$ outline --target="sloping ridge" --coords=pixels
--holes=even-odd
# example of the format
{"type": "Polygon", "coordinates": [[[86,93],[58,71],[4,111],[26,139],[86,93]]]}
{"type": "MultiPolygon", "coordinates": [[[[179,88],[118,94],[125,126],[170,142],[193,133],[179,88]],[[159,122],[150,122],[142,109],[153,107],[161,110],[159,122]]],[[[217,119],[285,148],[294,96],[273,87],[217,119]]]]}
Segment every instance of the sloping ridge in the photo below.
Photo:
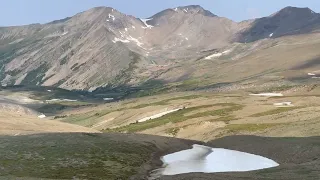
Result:
{"type": "Polygon", "coordinates": [[[39,113],[38,113],[33,110],[18,104],[9,103],[0,101],[0,135],[22,135],[29,134],[46,133],[69,132],[79,132],[96,133],[100,132],[93,129],[88,128],[76,125],[51,120],[47,119],[42,119],[38,117],[39,113]]]}
{"type": "Polygon", "coordinates": [[[274,38],[283,36],[296,34],[309,33],[319,29],[320,25],[320,14],[316,13],[308,8],[303,8],[291,7],[289,6],[267,17],[260,18],[253,21],[248,28],[239,33],[240,37],[239,42],[250,42],[266,38],[274,38]]]}

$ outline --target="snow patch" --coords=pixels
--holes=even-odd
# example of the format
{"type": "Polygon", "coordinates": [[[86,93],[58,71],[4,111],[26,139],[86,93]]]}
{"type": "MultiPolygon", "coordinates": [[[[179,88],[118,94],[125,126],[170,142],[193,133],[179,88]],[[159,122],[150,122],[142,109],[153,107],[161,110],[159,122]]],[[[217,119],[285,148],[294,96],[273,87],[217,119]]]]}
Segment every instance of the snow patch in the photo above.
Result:
{"type": "Polygon", "coordinates": [[[130,35],[128,39],[127,37],[128,40],[133,41],[138,45],[136,46],[142,47],[140,46],[144,44],[142,43],[138,40],[139,39],[134,38],[131,36],[130,35]]]}
{"type": "Polygon", "coordinates": [[[269,37],[272,37],[273,35],[273,33],[269,34],[269,37]]]}
{"type": "Polygon", "coordinates": [[[309,76],[315,76],[317,74],[312,73],[308,73],[309,76]]]}
{"type": "Polygon", "coordinates": [[[47,102],[51,102],[64,101],[71,102],[75,102],[78,100],[64,99],[51,99],[49,100],[44,100],[47,102]]]}
{"type": "Polygon", "coordinates": [[[272,105],[279,107],[284,107],[293,106],[292,102],[282,102],[280,103],[275,103],[272,105]]]}
{"type": "Polygon", "coordinates": [[[114,99],[115,98],[103,98],[104,101],[110,101],[114,99]]]}
{"type": "Polygon", "coordinates": [[[284,95],[281,93],[260,93],[258,94],[250,94],[251,96],[255,96],[270,97],[280,97],[284,95]]]}
{"type": "Polygon", "coordinates": [[[43,119],[41,118],[46,118],[46,115],[42,114],[37,117],[40,118],[43,119]]]}
{"type": "Polygon", "coordinates": [[[68,34],[68,31],[66,31],[64,32],[59,36],[64,36],[68,34]]]}
{"type": "Polygon", "coordinates": [[[135,29],[135,26],[132,26],[133,29],[135,29]]]}
{"type": "Polygon", "coordinates": [[[243,152],[232,150],[220,148],[213,148],[201,145],[194,144],[192,149],[185,150],[163,156],[161,159],[163,162],[163,168],[158,169],[153,171],[153,175],[157,176],[166,175],[175,175],[179,174],[199,172],[206,173],[229,172],[243,172],[263,169],[275,167],[280,165],[278,163],[270,159],[260,156],[243,152]]]}
{"type": "Polygon", "coordinates": [[[221,53],[216,53],[209,56],[205,57],[205,59],[209,60],[213,58],[219,57],[225,54],[227,54],[231,52],[231,50],[226,50],[221,53]]]}
{"type": "Polygon", "coordinates": [[[175,109],[171,110],[156,114],[152,116],[146,117],[139,120],[137,121],[139,122],[143,122],[154,119],[161,117],[167,114],[175,112],[180,110],[183,108],[177,108],[179,109],[175,109]]]}
{"type": "Polygon", "coordinates": [[[182,10],[187,13],[188,11],[185,9],[182,10]]]}
{"type": "Polygon", "coordinates": [[[90,92],[90,93],[97,89],[96,87],[92,87],[90,88],[89,88],[88,92],[90,92]]]}
{"type": "Polygon", "coordinates": [[[117,38],[116,36],[112,42],[114,43],[118,42],[129,43],[130,41],[126,39],[125,40],[117,38]]]}
{"type": "Polygon", "coordinates": [[[52,90],[47,90],[48,92],[52,92],[52,90]]]}
{"type": "Polygon", "coordinates": [[[185,38],[186,40],[190,40],[186,37],[185,38]]]}
{"type": "Polygon", "coordinates": [[[148,26],[147,21],[152,20],[152,18],[150,19],[139,19],[144,23],[145,27],[141,27],[144,29],[148,28],[150,29],[155,26],[149,25],[148,26]]]}
{"type": "Polygon", "coordinates": [[[226,50],[222,52],[222,54],[226,54],[231,52],[231,50],[226,50]]]}
{"type": "Polygon", "coordinates": [[[125,29],[126,33],[128,30],[126,27],[125,29]]]}
{"type": "Polygon", "coordinates": [[[179,8],[174,8],[174,11],[177,11],[178,9],[179,8]]]}
{"type": "Polygon", "coordinates": [[[105,20],[108,22],[109,22],[109,19],[105,20]]]}
{"type": "Polygon", "coordinates": [[[224,54],[220,53],[216,53],[214,54],[213,54],[209,56],[208,56],[204,58],[208,60],[216,57],[219,57],[224,54]]]}
{"type": "Polygon", "coordinates": [[[111,14],[108,14],[109,19],[113,18],[111,19],[114,21],[115,20],[115,16],[111,14]]]}

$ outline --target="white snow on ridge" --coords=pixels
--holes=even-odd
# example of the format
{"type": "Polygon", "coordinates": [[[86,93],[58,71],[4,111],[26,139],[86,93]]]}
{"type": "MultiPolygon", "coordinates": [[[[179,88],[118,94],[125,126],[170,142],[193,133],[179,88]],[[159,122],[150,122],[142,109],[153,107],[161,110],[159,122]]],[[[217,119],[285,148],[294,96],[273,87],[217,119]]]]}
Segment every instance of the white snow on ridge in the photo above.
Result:
{"type": "Polygon", "coordinates": [[[174,8],[174,11],[177,11],[178,9],[179,8],[174,8]]]}
{"type": "Polygon", "coordinates": [[[272,33],[268,36],[271,37],[273,36],[273,33],[272,33]]]}
{"type": "Polygon", "coordinates": [[[152,20],[152,18],[150,19],[139,19],[144,23],[145,27],[141,27],[144,29],[148,28],[150,29],[155,26],[149,25],[148,26],[147,21],[152,20]]]}
{"type": "Polygon", "coordinates": [[[309,76],[315,76],[317,74],[312,73],[308,73],[309,76]]]}
{"type": "Polygon", "coordinates": [[[182,10],[187,13],[188,11],[185,9],[182,10]]]}
{"type": "Polygon", "coordinates": [[[250,94],[251,96],[255,96],[270,97],[280,97],[284,95],[281,93],[260,93],[258,94],[250,94]]]}
{"type": "Polygon", "coordinates": [[[205,146],[195,144],[192,149],[185,150],[163,156],[161,159],[163,161],[164,167],[160,169],[154,171],[153,174],[157,176],[166,175],[172,175],[188,173],[197,172],[207,173],[226,172],[243,172],[256,170],[269,168],[279,166],[278,163],[270,159],[260,156],[243,152],[225,149],[219,148],[213,148],[205,146]]]}
{"type": "Polygon", "coordinates": [[[147,117],[143,118],[137,121],[139,122],[143,122],[154,119],[161,117],[167,114],[175,112],[182,109],[183,108],[177,108],[179,109],[175,109],[167,111],[160,113],[147,117]]]}
{"type": "Polygon", "coordinates": [[[108,14],[109,19],[113,18],[111,19],[114,21],[115,20],[115,16],[110,14],[108,14]]]}

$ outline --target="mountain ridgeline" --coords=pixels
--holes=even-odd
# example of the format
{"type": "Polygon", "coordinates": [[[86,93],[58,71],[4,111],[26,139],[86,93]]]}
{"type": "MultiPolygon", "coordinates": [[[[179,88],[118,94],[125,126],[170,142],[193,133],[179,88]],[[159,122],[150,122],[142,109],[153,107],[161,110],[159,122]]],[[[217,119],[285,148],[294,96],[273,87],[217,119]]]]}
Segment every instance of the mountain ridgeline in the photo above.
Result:
{"type": "Polygon", "coordinates": [[[287,7],[267,17],[245,21],[238,23],[223,17],[218,16],[196,5],[191,5],[164,10],[146,19],[142,19],[127,15],[109,7],[97,7],[64,19],[45,24],[36,24],[21,26],[0,28],[0,81],[2,85],[30,85],[53,86],[67,89],[84,90],[92,91],[100,87],[110,86],[114,87],[126,85],[131,86],[137,86],[155,79],[164,82],[175,82],[183,80],[195,70],[190,67],[183,70],[184,77],[174,74],[170,74],[170,68],[180,67],[180,63],[192,62],[203,59],[209,53],[217,52],[234,44],[241,44],[250,43],[266,39],[271,39],[284,36],[317,32],[320,27],[320,15],[307,8],[287,7]]]}

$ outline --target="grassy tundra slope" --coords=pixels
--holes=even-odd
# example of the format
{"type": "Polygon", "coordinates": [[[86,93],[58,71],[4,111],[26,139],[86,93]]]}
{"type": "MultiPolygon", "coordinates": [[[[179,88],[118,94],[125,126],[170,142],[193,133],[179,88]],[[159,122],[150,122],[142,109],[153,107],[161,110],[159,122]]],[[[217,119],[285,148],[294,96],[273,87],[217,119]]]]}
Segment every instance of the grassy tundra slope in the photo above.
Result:
{"type": "Polygon", "coordinates": [[[88,106],[76,110],[64,111],[62,115],[55,120],[81,125],[106,132],[131,132],[164,136],[168,136],[182,138],[205,141],[209,141],[213,139],[229,135],[236,135],[243,134],[280,137],[285,136],[316,136],[320,134],[319,128],[314,128],[320,126],[319,101],[320,92],[318,87],[311,88],[296,86],[284,91],[273,91],[283,93],[284,97],[258,97],[249,95],[250,92],[240,91],[228,93],[192,92],[166,94],[128,100],[100,105],[92,107],[88,106]],[[136,123],[138,120],[173,109],[181,108],[185,108],[168,114],[161,117],[143,122],[136,123]],[[292,102],[293,107],[278,107],[273,104],[288,101],[292,102]],[[299,88],[299,92],[295,91],[299,88]]]}
{"type": "MultiPolygon", "coordinates": [[[[161,167],[160,156],[185,149],[191,148],[192,144],[201,142],[147,135],[129,134],[116,134],[112,133],[104,134],[93,134],[80,133],[76,134],[44,134],[21,136],[0,136],[0,178],[9,180],[26,179],[34,180],[65,179],[112,180],[121,179],[146,180],[152,170],[161,167]]],[[[320,162],[318,158],[320,154],[319,137],[301,138],[266,138],[250,136],[234,136],[215,140],[207,143],[206,145],[243,151],[271,158],[281,164],[279,167],[263,170],[241,173],[220,173],[210,174],[194,173],[171,176],[166,176],[159,178],[166,180],[188,180],[199,179],[208,180],[215,179],[219,180],[226,179],[234,180],[243,179],[249,180],[260,179],[300,180],[300,179],[311,180],[319,179],[319,174],[320,162]]]]}

